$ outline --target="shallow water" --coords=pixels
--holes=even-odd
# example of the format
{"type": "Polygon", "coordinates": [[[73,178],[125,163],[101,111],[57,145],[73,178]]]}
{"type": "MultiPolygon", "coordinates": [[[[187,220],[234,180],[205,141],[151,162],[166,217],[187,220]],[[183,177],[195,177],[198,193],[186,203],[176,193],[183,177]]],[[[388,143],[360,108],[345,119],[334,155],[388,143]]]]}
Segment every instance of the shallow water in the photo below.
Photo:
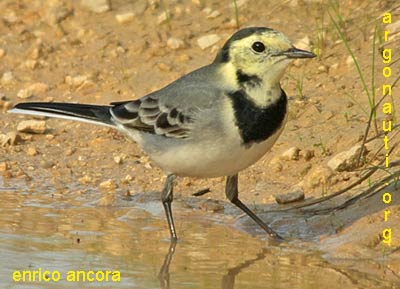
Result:
{"type": "Polygon", "coordinates": [[[35,188],[27,189],[17,185],[3,184],[0,194],[0,257],[1,263],[0,278],[3,288],[86,288],[96,287],[117,288],[237,288],[366,288],[391,288],[389,284],[362,274],[329,264],[310,248],[291,245],[285,242],[269,244],[265,238],[255,237],[231,225],[230,218],[206,217],[202,214],[195,214],[178,201],[176,212],[176,223],[180,239],[175,247],[170,247],[166,225],[161,205],[154,193],[133,198],[135,202],[120,195],[102,193],[89,189],[83,192],[78,190],[63,194],[52,188],[35,188]],[[77,270],[90,271],[120,271],[120,281],[73,282],[66,279],[68,272],[77,270]],[[14,271],[39,271],[60,272],[60,280],[56,282],[35,281],[15,282],[13,278],[14,271]],[[114,200],[106,203],[107,198],[114,200]]]}

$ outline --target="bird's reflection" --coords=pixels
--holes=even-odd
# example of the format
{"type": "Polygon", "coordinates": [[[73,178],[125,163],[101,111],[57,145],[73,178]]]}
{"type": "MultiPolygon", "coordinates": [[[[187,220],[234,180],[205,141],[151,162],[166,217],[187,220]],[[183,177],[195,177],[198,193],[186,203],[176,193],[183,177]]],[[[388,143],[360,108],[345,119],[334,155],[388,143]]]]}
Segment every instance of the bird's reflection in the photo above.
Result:
{"type": "Polygon", "coordinates": [[[174,255],[177,242],[175,241],[171,241],[168,251],[164,259],[163,265],[162,265],[158,275],[158,278],[160,283],[160,287],[163,289],[169,289],[170,287],[170,280],[169,267],[172,260],[173,256],[174,255]]]}
{"type": "MultiPolygon", "coordinates": [[[[236,276],[238,276],[242,270],[249,267],[258,261],[265,259],[268,253],[271,251],[264,247],[261,252],[257,254],[255,258],[249,259],[244,261],[236,266],[228,269],[226,274],[222,277],[221,284],[221,289],[235,289],[235,282],[236,276]]],[[[163,264],[159,272],[158,279],[159,277],[160,287],[162,289],[170,289],[170,280],[169,267],[176,249],[177,242],[171,242],[169,247],[168,252],[165,257],[163,264]]]]}

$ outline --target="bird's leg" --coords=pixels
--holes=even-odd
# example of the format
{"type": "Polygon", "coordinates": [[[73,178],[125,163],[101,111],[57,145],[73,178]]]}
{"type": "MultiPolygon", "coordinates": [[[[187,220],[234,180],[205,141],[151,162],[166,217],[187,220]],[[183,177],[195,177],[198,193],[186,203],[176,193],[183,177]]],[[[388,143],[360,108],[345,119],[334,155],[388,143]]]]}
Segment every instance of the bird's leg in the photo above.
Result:
{"type": "Polygon", "coordinates": [[[226,192],[225,190],[226,195],[229,200],[243,211],[251,218],[263,229],[271,236],[276,238],[283,239],[276,233],[246,206],[246,205],[241,202],[238,197],[238,175],[236,174],[236,175],[227,177],[226,186],[226,192]]]}
{"type": "Polygon", "coordinates": [[[161,194],[161,198],[165,211],[169,227],[171,237],[171,241],[174,242],[177,240],[177,237],[173,219],[172,212],[171,204],[173,200],[173,183],[176,177],[172,174],[169,174],[166,179],[165,185],[163,189],[161,194]]]}

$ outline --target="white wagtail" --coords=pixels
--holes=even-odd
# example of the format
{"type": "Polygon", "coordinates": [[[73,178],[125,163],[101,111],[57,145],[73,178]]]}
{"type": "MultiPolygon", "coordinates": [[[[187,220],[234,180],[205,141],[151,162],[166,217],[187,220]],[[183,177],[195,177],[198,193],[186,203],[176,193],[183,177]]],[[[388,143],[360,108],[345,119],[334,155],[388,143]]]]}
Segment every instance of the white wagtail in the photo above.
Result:
{"type": "Polygon", "coordinates": [[[163,88],[136,100],[117,102],[106,105],[34,102],[17,104],[10,112],[54,117],[81,121],[108,126],[118,130],[134,140],[167,175],[161,198],[166,213],[172,241],[177,239],[171,208],[173,197],[173,183],[176,176],[207,178],[227,176],[225,193],[228,199],[256,222],[271,236],[279,237],[275,232],[238,199],[238,173],[258,161],[272,146],[280,134],[285,124],[287,112],[287,97],[280,85],[280,81],[286,68],[292,59],[316,57],[313,53],[295,48],[283,33],[263,26],[243,29],[235,33],[224,45],[212,63],[185,75],[163,88]]]}

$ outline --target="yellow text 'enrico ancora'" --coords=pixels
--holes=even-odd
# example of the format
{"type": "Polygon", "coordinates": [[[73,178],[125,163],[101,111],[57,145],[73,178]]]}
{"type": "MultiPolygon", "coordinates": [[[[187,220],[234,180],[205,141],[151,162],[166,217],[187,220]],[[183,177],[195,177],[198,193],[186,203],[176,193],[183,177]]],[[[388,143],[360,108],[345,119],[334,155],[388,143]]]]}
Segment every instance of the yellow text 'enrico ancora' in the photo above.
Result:
{"type": "Polygon", "coordinates": [[[44,282],[58,282],[63,279],[64,279],[68,282],[120,282],[121,277],[119,271],[103,270],[72,270],[67,272],[63,277],[59,270],[48,270],[40,268],[36,270],[28,270],[14,271],[12,277],[14,282],[19,283],[44,282]]]}

